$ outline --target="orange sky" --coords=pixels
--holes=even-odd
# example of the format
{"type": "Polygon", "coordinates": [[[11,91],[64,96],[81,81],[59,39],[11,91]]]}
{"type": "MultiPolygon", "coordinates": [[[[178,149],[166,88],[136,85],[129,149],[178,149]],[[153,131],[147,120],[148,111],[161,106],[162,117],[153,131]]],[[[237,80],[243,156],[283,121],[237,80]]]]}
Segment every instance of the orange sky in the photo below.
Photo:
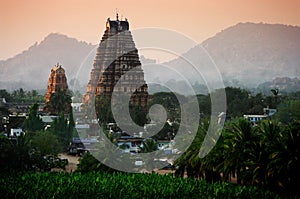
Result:
{"type": "Polygon", "coordinates": [[[300,25],[300,0],[254,0],[250,1],[234,0],[153,0],[52,0],[0,0],[0,60],[9,58],[25,50],[36,42],[39,42],[51,32],[58,32],[85,41],[95,44],[99,42],[105,27],[105,22],[108,17],[115,18],[115,10],[118,9],[119,15],[128,18],[132,29],[147,27],[159,27],[166,28],[178,31],[194,39],[199,43],[220,31],[239,22],[253,22],[276,23],[295,25],[300,25]]]}

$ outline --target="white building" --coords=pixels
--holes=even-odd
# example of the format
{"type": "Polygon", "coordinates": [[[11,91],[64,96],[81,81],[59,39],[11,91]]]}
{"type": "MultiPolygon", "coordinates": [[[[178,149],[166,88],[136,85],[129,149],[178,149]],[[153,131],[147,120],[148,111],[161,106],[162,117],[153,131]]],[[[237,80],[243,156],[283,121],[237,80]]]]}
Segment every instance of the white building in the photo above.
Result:
{"type": "Polygon", "coordinates": [[[248,119],[249,122],[254,123],[258,122],[264,119],[266,119],[271,116],[275,114],[278,111],[275,109],[271,109],[268,107],[263,109],[264,110],[264,114],[262,115],[244,115],[245,120],[246,119],[248,119]]]}
{"type": "Polygon", "coordinates": [[[13,129],[14,128],[10,129],[10,136],[20,136],[22,133],[23,132],[21,128],[13,129]]]}
{"type": "Polygon", "coordinates": [[[265,115],[244,115],[245,120],[246,119],[248,119],[249,122],[251,122],[255,123],[262,120],[267,118],[269,116],[265,115]]]}

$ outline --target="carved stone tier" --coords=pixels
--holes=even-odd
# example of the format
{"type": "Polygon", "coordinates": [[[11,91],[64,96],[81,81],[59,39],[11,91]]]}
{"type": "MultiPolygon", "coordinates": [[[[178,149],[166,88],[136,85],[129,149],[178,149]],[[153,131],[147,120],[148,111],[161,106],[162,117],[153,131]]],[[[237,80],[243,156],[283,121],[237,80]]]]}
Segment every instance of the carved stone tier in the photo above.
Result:
{"type": "Polygon", "coordinates": [[[141,105],[142,107],[146,107],[148,100],[148,88],[144,79],[144,75],[139,58],[138,51],[135,46],[131,33],[129,30],[129,24],[127,20],[120,22],[117,16],[117,20],[113,21],[108,18],[106,25],[106,29],[97,50],[96,56],[93,64],[93,68],[91,72],[90,79],[87,87],[87,91],[83,98],[83,104],[90,103],[93,101],[96,95],[112,97],[112,93],[127,94],[131,96],[130,103],[134,105],[141,105]]]}

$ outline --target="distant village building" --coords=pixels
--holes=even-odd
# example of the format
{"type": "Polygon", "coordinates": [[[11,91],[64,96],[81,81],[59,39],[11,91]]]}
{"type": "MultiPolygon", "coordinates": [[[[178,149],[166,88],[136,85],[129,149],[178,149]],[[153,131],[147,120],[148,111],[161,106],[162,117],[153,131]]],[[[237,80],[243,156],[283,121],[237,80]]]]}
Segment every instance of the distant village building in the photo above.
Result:
{"type": "Polygon", "coordinates": [[[82,104],[83,103],[71,103],[72,109],[73,107],[73,112],[81,112],[82,104]]]}
{"type": "Polygon", "coordinates": [[[23,131],[22,128],[24,122],[26,118],[26,115],[24,114],[22,115],[10,115],[6,117],[5,118],[4,125],[5,123],[5,132],[6,132],[8,136],[20,136],[23,131]]]}
{"type": "Polygon", "coordinates": [[[264,110],[264,114],[262,115],[244,115],[244,118],[248,120],[249,122],[253,123],[253,124],[265,119],[269,118],[270,117],[276,113],[278,111],[275,109],[271,109],[267,107],[267,108],[262,109],[264,110]]]}
{"type": "MultiPolygon", "coordinates": [[[[47,90],[45,103],[44,110],[46,113],[57,112],[56,111],[52,109],[54,108],[49,106],[50,100],[52,95],[59,91],[69,92],[68,91],[68,87],[66,75],[64,70],[61,65],[57,64],[51,70],[50,77],[49,77],[47,90]]],[[[66,106],[65,112],[67,112],[68,114],[71,105],[69,101],[68,103],[64,105],[66,106]]]]}
{"type": "Polygon", "coordinates": [[[266,115],[244,115],[244,118],[248,120],[248,121],[252,123],[256,123],[264,119],[267,119],[268,116],[266,115]]]}
{"type": "Polygon", "coordinates": [[[6,99],[4,98],[0,98],[0,106],[5,106],[6,102],[6,99]]]}
{"type": "Polygon", "coordinates": [[[22,128],[19,128],[15,129],[11,128],[10,131],[10,136],[11,136],[14,137],[12,136],[18,137],[16,136],[21,136],[21,135],[23,132],[22,128]]]}
{"type": "Polygon", "coordinates": [[[105,32],[99,45],[93,65],[93,68],[90,75],[90,79],[87,86],[87,91],[83,98],[83,103],[86,104],[92,103],[96,95],[100,96],[111,97],[113,92],[116,93],[131,95],[130,102],[133,105],[141,105],[142,107],[146,107],[148,100],[148,88],[144,79],[144,75],[139,58],[138,51],[135,46],[131,33],[129,30],[129,23],[127,19],[123,20],[119,20],[117,13],[116,20],[107,19],[105,32]],[[116,89],[116,85],[119,80],[122,80],[122,85],[116,89]]]}

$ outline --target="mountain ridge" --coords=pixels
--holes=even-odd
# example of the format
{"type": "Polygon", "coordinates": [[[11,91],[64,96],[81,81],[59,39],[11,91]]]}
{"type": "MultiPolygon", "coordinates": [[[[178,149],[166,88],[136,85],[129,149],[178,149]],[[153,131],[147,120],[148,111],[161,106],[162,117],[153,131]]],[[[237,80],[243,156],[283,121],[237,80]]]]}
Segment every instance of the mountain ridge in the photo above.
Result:
{"type": "MultiPolygon", "coordinates": [[[[259,24],[247,22],[248,23],[239,23],[224,30],[209,38],[182,55],[194,63],[201,63],[201,59],[205,59],[205,57],[200,57],[197,51],[200,48],[204,48],[209,54],[217,66],[225,81],[229,84],[237,81],[246,86],[254,87],[265,81],[269,81],[278,76],[282,76],[295,77],[300,76],[300,53],[300,27],[278,24],[269,24],[259,23],[259,24]]],[[[187,67],[179,58],[163,64],[165,64],[170,66],[185,74],[185,71],[180,69],[187,67]]],[[[200,64],[195,66],[201,69],[200,64]]]]}
{"type": "MultiPolygon", "coordinates": [[[[183,56],[190,60],[199,71],[209,78],[214,76],[204,68],[200,64],[206,65],[209,60],[203,52],[200,56],[196,49],[202,48],[209,54],[223,78],[226,85],[235,86],[255,87],[264,82],[272,81],[276,77],[300,77],[300,27],[280,24],[271,24],[246,22],[237,24],[227,28],[217,33],[183,54],[183,56]]],[[[37,42],[21,53],[11,58],[4,60],[0,60],[0,82],[1,88],[10,89],[16,89],[21,87],[31,89],[41,89],[46,88],[51,68],[58,62],[66,69],[68,81],[75,77],[77,73],[80,73],[80,82],[84,88],[88,80],[94,57],[92,52],[97,46],[86,42],[75,39],[59,33],[50,33],[41,42],[37,42]]],[[[186,70],[186,64],[179,59],[175,59],[162,64],[170,66],[180,73],[190,78],[192,82],[200,82],[199,77],[186,70]]],[[[163,75],[160,81],[171,80],[167,75],[165,79],[163,75]]],[[[150,78],[157,81],[154,73],[150,78]]],[[[148,58],[141,58],[142,62],[148,58]]]]}
{"type": "Polygon", "coordinates": [[[66,67],[67,76],[72,78],[80,66],[80,64],[90,51],[96,47],[96,46],[83,41],[78,41],[77,39],[69,37],[60,33],[49,33],[40,43],[36,42],[27,49],[11,58],[0,61],[0,79],[1,87],[9,89],[15,89],[21,86],[30,89],[34,88],[39,89],[46,88],[51,68],[59,62],[65,69],[66,67]],[[31,78],[37,74],[38,72],[39,78],[31,78]]]}

